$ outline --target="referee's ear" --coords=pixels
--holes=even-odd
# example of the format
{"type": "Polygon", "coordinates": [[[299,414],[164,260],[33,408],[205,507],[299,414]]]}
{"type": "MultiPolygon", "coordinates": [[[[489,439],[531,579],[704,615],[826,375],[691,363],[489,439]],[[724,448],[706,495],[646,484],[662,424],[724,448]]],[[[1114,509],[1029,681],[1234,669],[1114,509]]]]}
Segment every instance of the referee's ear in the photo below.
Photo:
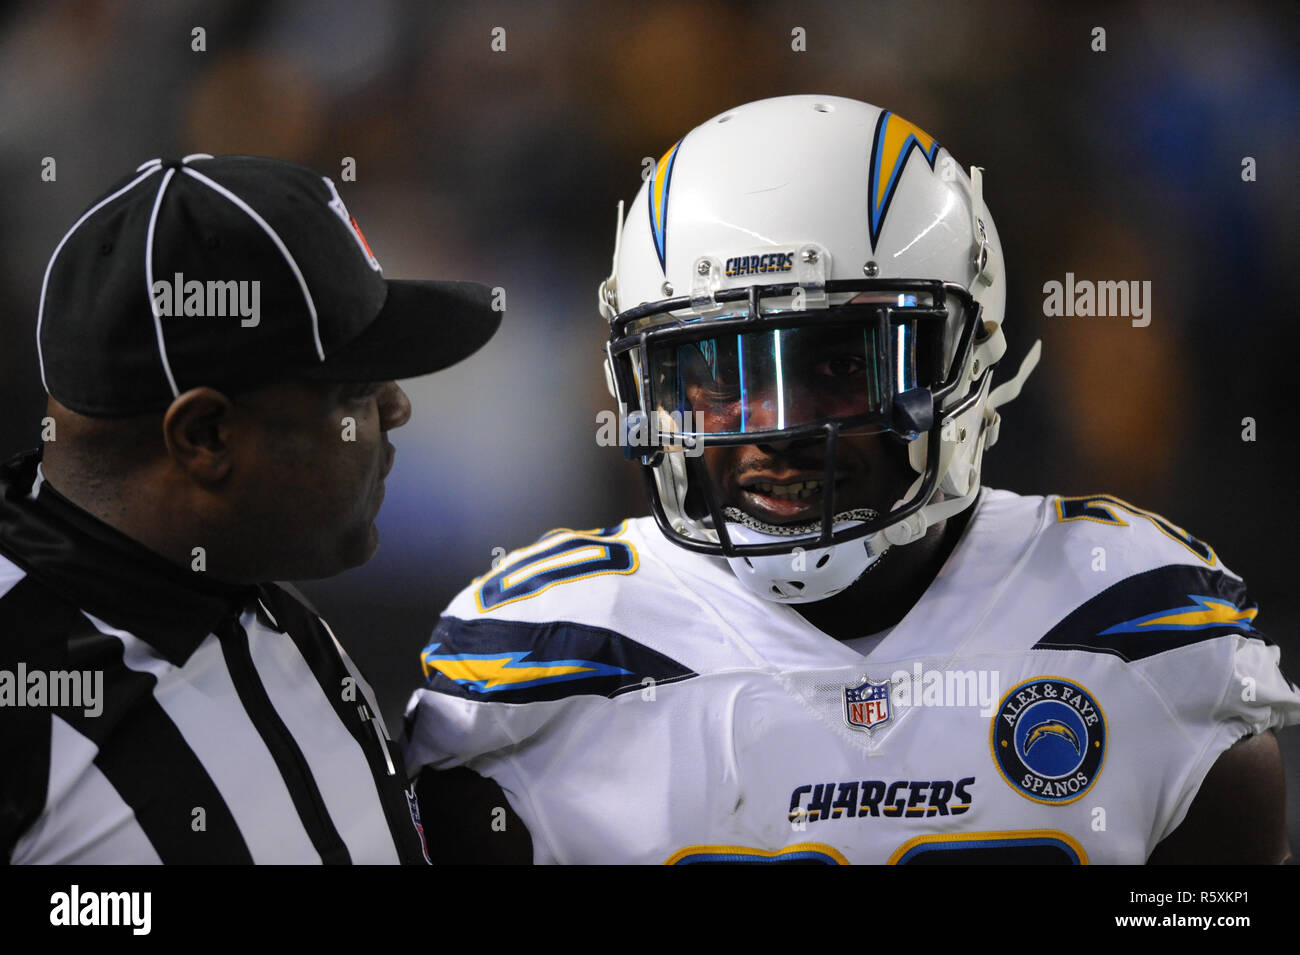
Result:
{"type": "Polygon", "coordinates": [[[171,459],[200,484],[211,485],[225,481],[233,465],[230,445],[232,401],[225,394],[210,387],[196,387],[182,394],[174,400],[165,413],[162,426],[164,442],[171,459]]]}

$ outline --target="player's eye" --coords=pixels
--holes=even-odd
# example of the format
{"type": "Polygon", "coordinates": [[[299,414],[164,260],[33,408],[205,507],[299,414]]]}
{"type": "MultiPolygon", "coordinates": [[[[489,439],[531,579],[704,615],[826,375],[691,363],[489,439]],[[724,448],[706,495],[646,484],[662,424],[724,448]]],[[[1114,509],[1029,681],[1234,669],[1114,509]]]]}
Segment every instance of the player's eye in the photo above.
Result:
{"type": "Polygon", "coordinates": [[[819,364],[816,369],[818,375],[834,378],[844,378],[862,374],[866,368],[866,361],[860,356],[837,356],[829,359],[819,364]]]}

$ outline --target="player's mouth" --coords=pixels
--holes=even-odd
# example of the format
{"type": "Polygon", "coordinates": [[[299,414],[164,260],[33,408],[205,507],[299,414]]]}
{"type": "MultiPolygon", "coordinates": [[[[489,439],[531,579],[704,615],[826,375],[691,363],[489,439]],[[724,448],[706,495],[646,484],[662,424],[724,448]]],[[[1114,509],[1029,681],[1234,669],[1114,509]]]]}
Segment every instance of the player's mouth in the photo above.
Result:
{"type": "MultiPolygon", "coordinates": [[[[739,482],[740,502],[744,509],[756,517],[775,523],[805,521],[820,516],[826,476],[822,473],[770,475],[764,474],[748,477],[739,482]]],[[[839,486],[843,477],[836,473],[834,483],[839,486]]]]}

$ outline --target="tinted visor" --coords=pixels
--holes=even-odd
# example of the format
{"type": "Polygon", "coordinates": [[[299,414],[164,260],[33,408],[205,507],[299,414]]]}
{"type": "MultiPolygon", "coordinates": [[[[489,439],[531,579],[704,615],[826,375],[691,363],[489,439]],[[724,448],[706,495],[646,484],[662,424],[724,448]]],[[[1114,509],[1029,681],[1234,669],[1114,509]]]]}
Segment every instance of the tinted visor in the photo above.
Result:
{"type": "Polygon", "coordinates": [[[835,421],[846,427],[870,430],[885,427],[892,397],[915,388],[931,386],[942,377],[946,310],[916,307],[916,296],[899,295],[886,305],[850,305],[834,309],[837,320],[794,314],[765,319],[759,328],[752,321],[708,337],[675,338],[649,344],[650,405],[659,411],[682,416],[683,432],[710,435],[751,435],[835,421]]]}

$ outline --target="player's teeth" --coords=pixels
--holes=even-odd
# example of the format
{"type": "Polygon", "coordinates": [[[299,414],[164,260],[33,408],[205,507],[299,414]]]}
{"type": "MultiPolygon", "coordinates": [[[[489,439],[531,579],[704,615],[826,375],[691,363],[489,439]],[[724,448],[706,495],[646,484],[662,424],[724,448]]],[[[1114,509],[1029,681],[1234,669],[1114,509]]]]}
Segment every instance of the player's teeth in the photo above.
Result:
{"type": "Polygon", "coordinates": [[[818,481],[807,481],[805,482],[794,482],[786,484],[774,484],[763,482],[755,484],[754,488],[763,493],[771,496],[794,499],[804,499],[818,492],[822,483],[818,481]]]}

